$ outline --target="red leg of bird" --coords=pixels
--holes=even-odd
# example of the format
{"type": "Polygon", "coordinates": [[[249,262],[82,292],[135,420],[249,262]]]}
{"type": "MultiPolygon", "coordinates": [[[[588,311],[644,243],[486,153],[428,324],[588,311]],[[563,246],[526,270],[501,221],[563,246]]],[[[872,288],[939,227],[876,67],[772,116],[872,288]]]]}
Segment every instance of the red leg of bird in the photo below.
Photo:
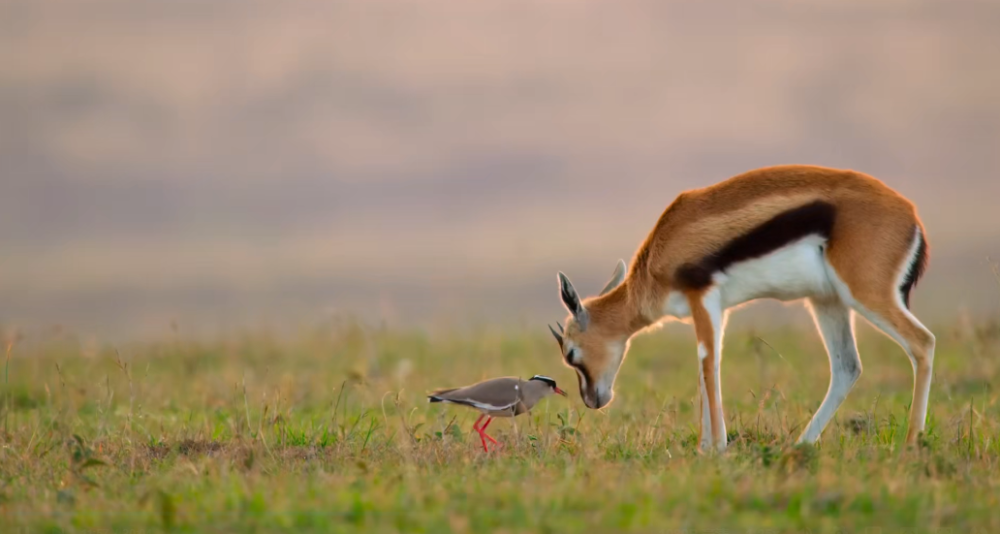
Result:
{"type": "Polygon", "coordinates": [[[484,451],[488,452],[488,450],[484,436],[483,428],[479,426],[480,421],[486,416],[486,414],[482,414],[473,425],[474,430],[480,435],[481,441],[484,451]]]}
{"type": "Polygon", "coordinates": [[[479,424],[486,415],[482,414],[476,421],[473,426],[473,429],[479,432],[480,428],[479,429],[479,424]]]}
{"type": "Polygon", "coordinates": [[[492,417],[491,417],[487,419],[487,420],[480,429],[480,430],[483,436],[484,435],[486,439],[489,439],[492,443],[497,444],[497,441],[492,437],[487,434],[485,434],[486,429],[492,421],[492,417]]]}

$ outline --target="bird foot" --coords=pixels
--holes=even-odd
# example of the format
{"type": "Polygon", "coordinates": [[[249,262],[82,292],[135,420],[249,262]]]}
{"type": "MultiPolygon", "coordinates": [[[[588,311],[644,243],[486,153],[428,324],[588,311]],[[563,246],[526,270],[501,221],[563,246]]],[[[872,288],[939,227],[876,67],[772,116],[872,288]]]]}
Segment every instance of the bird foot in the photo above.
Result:
{"type": "Polygon", "coordinates": [[[489,452],[489,449],[486,442],[488,440],[495,445],[501,446],[495,439],[487,434],[481,429],[477,429],[478,434],[479,433],[482,445],[483,445],[484,451],[489,452]]]}
{"type": "Polygon", "coordinates": [[[479,422],[484,418],[481,416],[472,427],[480,436],[481,442],[485,452],[489,452],[489,449],[486,443],[486,439],[498,446],[502,446],[492,437],[486,434],[486,429],[492,421],[492,417],[487,418],[486,422],[479,426],[479,422]]]}

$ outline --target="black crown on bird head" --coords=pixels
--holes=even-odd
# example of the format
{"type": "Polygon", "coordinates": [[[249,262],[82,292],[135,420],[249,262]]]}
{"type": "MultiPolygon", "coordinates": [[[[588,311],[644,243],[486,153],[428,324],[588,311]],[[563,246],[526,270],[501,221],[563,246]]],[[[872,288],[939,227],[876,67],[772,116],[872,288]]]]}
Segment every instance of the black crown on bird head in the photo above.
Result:
{"type": "Polygon", "coordinates": [[[556,381],[549,377],[541,375],[535,375],[529,380],[538,380],[547,383],[550,387],[555,388],[556,386],[556,381]]]}

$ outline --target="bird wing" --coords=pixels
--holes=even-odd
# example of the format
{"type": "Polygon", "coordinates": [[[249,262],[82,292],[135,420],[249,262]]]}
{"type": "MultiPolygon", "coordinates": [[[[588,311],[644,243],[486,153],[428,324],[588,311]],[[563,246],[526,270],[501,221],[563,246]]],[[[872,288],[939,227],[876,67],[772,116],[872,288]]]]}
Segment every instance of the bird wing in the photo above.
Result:
{"type": "Polygon", "coordinates": [[[484,381],[465,387],[447,391],[433,395],[442,401],[465,405],[484,410],[493,411],[501,411],[510,409],[522,400],[520,381],[519,377],[502,377],[484,381]]]}
{"type": "Polygon", "coordinates": [[[442,399],[443,402],[466,405],[475,408],[482,410],[494,412],[504,411],[513,408],[517,401],[502,406],[498,406],[469,399],[452,399],[442,399]]]}

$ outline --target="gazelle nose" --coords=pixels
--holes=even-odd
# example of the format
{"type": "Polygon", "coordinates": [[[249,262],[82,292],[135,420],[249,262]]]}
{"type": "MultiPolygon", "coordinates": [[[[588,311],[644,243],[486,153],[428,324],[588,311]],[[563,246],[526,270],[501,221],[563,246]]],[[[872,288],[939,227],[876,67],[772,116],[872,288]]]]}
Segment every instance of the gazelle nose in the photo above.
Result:
{"type": "Polygon", "coordinates": [[[589,398],[588,406],[593,409],[600,409],[608,405],[613,397],[613,393],[610,391],[604,391],[596,390],[589,398]]]}

